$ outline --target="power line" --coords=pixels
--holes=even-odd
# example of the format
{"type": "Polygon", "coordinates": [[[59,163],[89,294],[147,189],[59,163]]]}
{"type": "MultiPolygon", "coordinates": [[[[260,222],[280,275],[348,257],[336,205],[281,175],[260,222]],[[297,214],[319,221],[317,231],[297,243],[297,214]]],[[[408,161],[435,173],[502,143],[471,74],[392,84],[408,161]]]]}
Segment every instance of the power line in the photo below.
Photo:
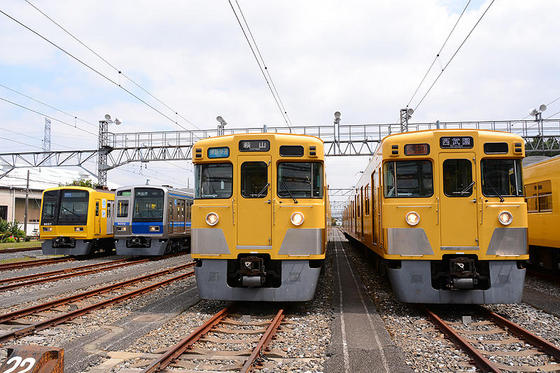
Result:
{"type": "Polygon", "coordinates": [[[189,124],[193,126],[198,129],[200,129],[197,125],[179,113],[163,101],[155,96],[142,86],[131,78],[120,69],[115,66],[105,58],[103,57],[97,52],[83,42],[77,37],[35,5],[28,0],[24,0],[27,3],[45,17],[57,26],[77,42],[87,49],[105,63],[130,82],[143,91],[151,97],[163,105],[172,112],[180,117],[189,124]]]}
{"type": "Polygon", "coordinates": [[[64,49],[44,36],[38,32],[29,27],[0,9],[0,13],[1,13],[24,28],[38,36],[79,63],[97,74],[113,84],[120,88],[133,97],[175,124],[188,132],[189,130],[171,118],[149,103],[138,96],[109,77],[64,49]]]}
{"type": "Polygon", "coordinates": [[[34,145],[27,143],[22,142],[8,138],[0,136],[0,139],[6,140],[12,142],[22,145],[24,145],[40,149],[42,149],[42,148],[35,145],[34,145]]]}
{"type": "Polygon", "coordinates": [[[467,9],[471,1],[472,0],[468,0],[463,10],[459,16],[456,22],[450,31],[441,47],[424,75],[413,94],[406,106],[408,109],[408,107],[418,92],[421,86],[424,82],[435,63],[440,56],[441,53],[451,36],[467,9]]]}
{"type": "Polygon", "coordinates": [[[291,121],[289,117],[272,79],[265,62],[262,56],[248,24],[244,16],[239,3],[235,0],[237,6],[252,40],[253,44],[251,42],[231,1],[232,0],[228,0],[231,8],[253,55],[263,76],[279,110],[287,126],[291,128],[291,121]]]}
{"type": "Polygon", "coordinates": [[[75,115],[69,113],[42,101],[41,101],[21,92],[7,86],[0,83],[0,87],[2,87],[10,91],[20,95],[29,99],[33,101],[48,107],[54,110],[64,114],[76,120],[79,120],[89,125],[97,127],[98,125],[88,121],[80,118],[75,115]]]}
{"type": "Polygon", "coordinates": [[[455,51],[449,60],[444,66],[432,84],[418,103],[414,109],[416,112],[418,108],[432,89],[443,73],[452,61],[478,25],[487,12],[496,0],[492,0],[488,6],[472,28],[456,50],[455,51]]]}
{"type": "MultiPolygon", "coordinates": [[[[43,139],[39,137],[35,136],[31,136],[20,132],[13,131],[13,130],[2,127],[0,127],[0,130],[3,130],[12,134],[16,134],[22,136],[37,140],[37,139],[42,141],[43,139]]],[[[72,149],[72,148],[65,145],[60,144],[53,142],[52,143],[52,144],[63,147],[68,149],[72,149]]]]}
{"type": "Polygon", "coordinates": [[[73,128],[87,133],[97,137],[99,135],[96,133],[94,133],[84,129],[78,127],[56,118],[43,113],[25,106],[14,102],[4,98],[0,97],[0,100],[4,101],[13,105],[24,109],[40,115],[68,126],[73,128]]]}

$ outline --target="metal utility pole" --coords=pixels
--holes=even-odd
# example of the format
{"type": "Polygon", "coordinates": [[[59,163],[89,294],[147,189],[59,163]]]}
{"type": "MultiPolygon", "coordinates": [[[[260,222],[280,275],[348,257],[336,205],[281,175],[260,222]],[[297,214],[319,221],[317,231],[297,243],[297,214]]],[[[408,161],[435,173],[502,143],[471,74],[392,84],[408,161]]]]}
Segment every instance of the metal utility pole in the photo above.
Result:
{"type": "Polygon", "coordinates": [[[542,112],[543,112],[547,109],[547,105],[543,104],[541,104],[538,109],[533,109],[530,113],[530,115],[535,117],[535,122],[537,122],[538,130],[538,135],[543,137],[544,133],[544,129],[542,116],[542,112]]]}
{"type": "Polygon", "coordinates": [[[219,136],[223,136],[224,134],[224,129],[227,124],[227,123],[221,116],[217,116],[216,119],[219,123],[217,127],[217,135],[219,136]]]}
{"type": "Polygon", "coordinates": [[[414,112],[415,111],[411,108],[400,109],[400,122],[401,132],[408,132],[408,121],[411,117],[414,112]]]}
{"type": "Polygon", "coordinates": [[[109,143],[109,136],[108,127],[109,123],[114,123],[119,126],[121,123],[116,117],[113,122],[110,115],[106,114],[103,120],[99,121],[99,127],[98,150],[98,185],[102,188],[107,187],[107,174],[108,166],[107,157],[109,153],[113,150],[109,143]]]}
{"type": "MultiPolygon", "coordinates": [[[[51,123],[50,119],[46,118],[45,119],[44,130],[43,147],[43,151],[46,152],[50,152],[51,150],[51,123]]],[[[50,166],[50,160],[47,160],[47,162],[50,166]]]]}
{"type": "Polygon", "coordinates": [[[30,170],[27,170],[27,179],[26,186],[25,201],[24,220],[24,228],[25,236],[27,236],[28,213],[29,190],[30,174],[30,170]]]}
{"type": "Polygon", "coordinates": [[[335,147],[335,154],[336,152],[337,147],[340,153],[340,126],[341,114],[338,110],[334,113],[333,130],[333,140],[335,147]]]}

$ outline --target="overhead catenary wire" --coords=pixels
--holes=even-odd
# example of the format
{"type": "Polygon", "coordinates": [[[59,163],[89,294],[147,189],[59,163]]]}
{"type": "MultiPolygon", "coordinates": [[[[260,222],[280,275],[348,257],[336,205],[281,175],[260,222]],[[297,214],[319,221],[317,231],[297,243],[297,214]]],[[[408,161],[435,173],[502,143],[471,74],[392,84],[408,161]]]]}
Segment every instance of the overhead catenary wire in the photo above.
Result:
{"type": "Polygon", "coordinates": [[[421,87],[436,62],[439,58],[443,50],[457,26],[461,19],[465,13],[471,1],[472,0],[468,0],[466,4],[454,25],[450,31],[442,45],[424,75],[407,104],[406,107],[410,107],[409,106],[421,87]]]}
{"type": "Polygon", "coordinates": [[[236,10],[231,0],[228,0],[230,6],[246,40],[258,66],[278,108],[285,123],[289,127],[293,126],[284,105],[279,95],[266,64],[259,49],[244,15],[238,2],[235,0],[235,2],[243,19],[247,31],[246,31],[236,10]],[[251,42],[252,39],[253,45],[251,42]]]}
{"type": "Polygon", "coordinates": [[[24,1],[45,17],[73,39],[92,53],[102,61],[131,83],[144,92],[178,116],[186,122],[195,128],[200,129],[198,126],[174,109],[162,100],[157,97],[150,92],[141,85],[131,78],[126,74],[121,69],[117,67],[97,52],[87,45],[85,43],[63,26],[30,1],[26,0],[24,1]]]}
{"type": "Polygon", "coordinates": [[[27,98],[37,103],[41,104],[54,110],[64,114],[76,120],[79,120],[89,125],[97,127],[98,125],[78,117],[78,116],[74,115],[56,107],[50,104],[44,102],[21,92],[5,85],[0,83],[0,87],[27,98]]]}
{"type": "Polygon", "coordinates": [[[66,122],[41,112],[18,103],[12,101],[5,98],[0,97],[0,100],[9,103],[13,105],[24,109],[40,115],[52,120],[68,126],[75,129],[92,135],[97,137],[99,135],[96,133],[94,133],[66,122]]]}
{"type": "Polygon", "coordinates": [[[72,54],[65,49],[60,46],[41,34],[0,9],[0,13],[1,13],[24,28],[36,35],[62,52],[76,61],[85,67],[121,89],[159,114],[178,126],[187,131],[191,131],[186,128],[154,106],[149,103],[111,78],[72,54]]]}
{"type": "Polygon", "coordinates": [[[475,24],[457,48],[448,61],[444,66],[433,82],[417,104],[414,108],[414,111],[417,111],[418,107],[420,106],[439,79],[458,53],[469,38],[478,25],[486,14],[495,1],[496,0],[492,0],[488,6],[484,11],[475,24]]]}

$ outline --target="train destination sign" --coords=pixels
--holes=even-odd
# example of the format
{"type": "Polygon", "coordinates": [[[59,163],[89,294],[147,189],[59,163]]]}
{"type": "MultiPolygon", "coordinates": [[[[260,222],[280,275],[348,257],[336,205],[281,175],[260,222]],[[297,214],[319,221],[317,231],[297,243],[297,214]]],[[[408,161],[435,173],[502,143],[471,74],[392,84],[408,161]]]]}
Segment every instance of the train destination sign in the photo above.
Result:
{"type": "Polygon", "coordinates": [[[469,149],[473,148],[474,142],[472,137],[468,136],[455,136],[451,137],[440,137],[440,147],[443,149],[469,149]]]}
{"type": "Polygon", "coordinates": [[[217,147],[213,148],[209,148],[208,151],[208,158],[212,159],[219,158],[225,158],[229,157],[229,148],[227,147],[217,147]]]}
{"type": "Polygon", "coordinates": [[[244,152],[265,152],[270,150],[270,142],[267,140],[241,140],[239,143],[239,151],[244,152]]]}

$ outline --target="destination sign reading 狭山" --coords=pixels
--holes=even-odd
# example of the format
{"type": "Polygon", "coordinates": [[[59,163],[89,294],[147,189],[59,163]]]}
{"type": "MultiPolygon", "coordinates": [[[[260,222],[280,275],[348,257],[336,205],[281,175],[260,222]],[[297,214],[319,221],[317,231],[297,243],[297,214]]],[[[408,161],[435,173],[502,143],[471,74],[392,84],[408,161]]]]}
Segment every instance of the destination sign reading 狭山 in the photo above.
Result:
{"type": "Polygon", "coordinates": [[[267,140],[243,140],[239,142],[239,151],[244,152],[265,152],[270,150],[270,142],[267,140]]]}
{"type": "Polygon", "coordinates": [[[450,137],[440,137],[440,147],[443,149],[468,149],[473,148],[474,142],[472,137],[468,136],[454,136],[450,137]]]}
{"type": "Polygon", "coordinates": [[[212,159],[217,158],[225,158],[229,157],[229,148],[227,147],[218,147],[214,148],[209,148],[208,151],[208,158],[212,159]]]}

